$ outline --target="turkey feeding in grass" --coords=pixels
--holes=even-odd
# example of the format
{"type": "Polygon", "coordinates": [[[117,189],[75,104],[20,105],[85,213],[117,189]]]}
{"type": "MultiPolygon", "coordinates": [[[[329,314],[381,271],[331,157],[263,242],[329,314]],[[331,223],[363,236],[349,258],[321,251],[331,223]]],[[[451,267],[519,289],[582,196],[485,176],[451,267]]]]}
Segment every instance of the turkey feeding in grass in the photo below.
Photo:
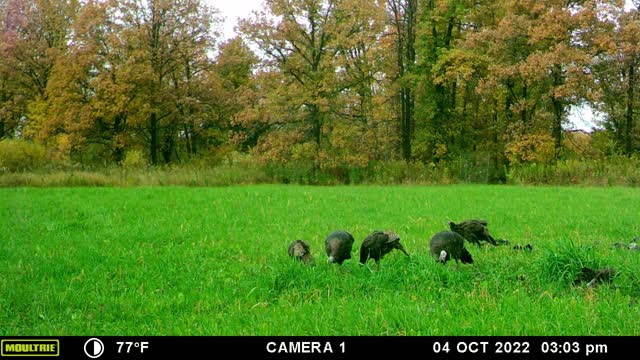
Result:
{"type": "Polygon", "coordinates": [[[379,271],[379,261],[388,253],[394,249],[397,249],[401,251],[407,256],[409,255],[400,242],[400,238],[396,233],[389,231],[375,231],[366,237],[361,246],[360,253],[360,263],[364,265],[369,258],[374,259],[376,266],[376,271],[379,271]]]}
{"type": "Polygon", "coordinates": [[[490,243],[494,245],[498,245],[494,238],[490,235],[488,228],[487,229],[488,221],[472,219],[463,221],[457,224],[453,222],[449,221],[448,223],[451,231],[455,232],[459,234],[468,241],[477,245],[480,246],[482,241],[490,243]]]}
{"type": "Polygon", "coordinates": [[[314,261],[309,244],[302,240],[295,240],[289,245],[288,250],[288,254],[293,258],[307,265],[313,265],[314,261]]]}
{"type": "Polygon", "coordinates": [[[605,268],[594,270],[587,267],[583,267],[578,275],[574,281],[574,284],[577,285],[583,282],[588,282],[586,286],[587,288],[591,288],[597,283],[611,282],[616,274],[615,269],[611,268],[605,268]]]}
{"type": "Polygon", "coordinates": [[[431,254],[444,264],[452,258],[458,263],[459,259],[462,263],[474,263],[471,255],[464,246],[464,238],[458,233],[451,231],[443,231],[434,235],[430,241],[429,245],[431,254]]]}
{"type": "Polygon", "coordinates": [[[527,243],[527,244],[523,246],[518,244],[513,247],[514,250],[521,251],[532,251],[533,249],[533,245],[529,243],[527,243]]]}
{"type": "Polygon", "coordinates": [[[336,263],[340,265],[346,260],[351,258],[351,252],[354,241],[353,236],[349,233],[345,231],[335,231],[328,236],[325,241],[325,247],[328,258],[328,263],[336,263]]]}
{"type": "Polygon", "coordinates": [[[640,250],[640,248],[637,243],[638,237],[634,237],[631,242],[632,243],[626,244],[621,242],[617,242],[613,244],[612,243],[612,247],[619,248],[625,248],[631,250],[640,250]]]}

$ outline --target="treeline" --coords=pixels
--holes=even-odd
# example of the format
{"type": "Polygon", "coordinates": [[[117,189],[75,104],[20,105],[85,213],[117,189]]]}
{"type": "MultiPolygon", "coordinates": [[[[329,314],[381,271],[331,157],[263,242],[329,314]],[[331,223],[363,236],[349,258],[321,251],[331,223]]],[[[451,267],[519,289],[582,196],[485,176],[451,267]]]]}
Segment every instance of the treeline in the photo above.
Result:
{"type": "Polygon", "coordinates": [[[135,164],[216,163],[242,152],[267,168],[295,168],[311,176],[345,177],[401,161],[411,168],[452,169],[478,181],[504,182],[510,168],[533,164],[551,166],[559,160],[632,156],[640,151],[640,129],[637,123],[639,98],[640,12],[623,1],[507,0],[266,0],[264,11],[240,22],[238,38],[223,40],[217,31],[222,22],[218,12],[200,0],[0,0],[0,138],[6,139],[3,150],[28,140],[46,148],[47,160],[78,164],[135,164]],[[602,128],[589,134],[568,133],[564,130],[571,107],[588,105],[602,114],[602,128]]]}

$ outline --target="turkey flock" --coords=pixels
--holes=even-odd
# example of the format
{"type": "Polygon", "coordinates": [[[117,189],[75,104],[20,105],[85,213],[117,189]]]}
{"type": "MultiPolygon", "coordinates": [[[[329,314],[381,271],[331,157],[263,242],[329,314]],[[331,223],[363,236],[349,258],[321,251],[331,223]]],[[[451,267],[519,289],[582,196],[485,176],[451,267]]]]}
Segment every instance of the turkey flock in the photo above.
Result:
{"type": "MultiPolygon", "coordinates": [[[[470,219],[458,223],[448,222],[449,230],[439,232],[432,236],[429,243],[429,252],[436,261],[445,264],[451,259],[464,264],[470,264],[474,262],[472,255],[465,247],[465,242],[472,243],[479,247],[487,243],[496,246],[502,246],[511,245],[507,239],[494,239],[489,230],[487,220],[470,219]]],[[[375,263],[375,272],[380,270],[380,260],[394,249],[398,250],[408,257],[410,256],[401,243],[399,235],[391,231],[382,231],[376,230],[367,236],[361,244],[359,261],[361,265],[366,265],[369,259],[373,259],[375,263]]],[[[341,266],[344,261],[351,259],[352,250],[355,239],[349,232],[342,230],[331,232],[325,239],[325,248],[328,263],[335,263],[341,266]]],[[[615,275],[615,270],[610,268],[594,270],[589,268],[583,268],[575,283],[587,282],[587,287],[591,287],[598,282],[611,281],[615,275]]],[[[315,263],[310,246],[307,242],[298,239],[292,242],[288,248],[289,256],[307,265],[314,265],[315,263]]],[[[524,245],[517,244],[512,247],[514,251],[533,252],[533,245],[528,243],[524,245]]],[[[629,245],[617,243],[612,246],[634,250],[640,250],[636,245],[637,237],[629,245]]]]}
{"type": "MultiPolygon", "coordinates": [[[[485,242],[495,245],[509,245],[508,240],[497,240],[492,237],[487,227],[487,221],[471,219],[459,223],[449,222],[450,231],[443,231],[434,235],[430,241],[430,253],[443,264],[452,259],[468,264],[473,263],[472,256],[465,247],[465,239],[469,242],[481,246],[485,242]]],[[[391,231],[381,231],[375,230],[364,239],[360,248],[360,263],[365,266],[369,259],[373,259],[375,263],[375,269],[379,272],[380,260],[395,248],[409,257],[408,253],[400,242],[399,235],[391,231]]],[[[351,234],[342,230],[330,233],[325,240],[325,250],[328,258],[326,262],[341,265],[346,260],[351,259],[351,253],[355,239],[351,234]]],[[[288,248],[288,255],[306,264],[315,264],[311,251],[310,245],[306,242],[298,239],[292,242],[288,248]]],[[[534,248],[530,243],[524,246],[518,245],[514,246],[515,250],[525,249],[530,251],[534,248]]]]}

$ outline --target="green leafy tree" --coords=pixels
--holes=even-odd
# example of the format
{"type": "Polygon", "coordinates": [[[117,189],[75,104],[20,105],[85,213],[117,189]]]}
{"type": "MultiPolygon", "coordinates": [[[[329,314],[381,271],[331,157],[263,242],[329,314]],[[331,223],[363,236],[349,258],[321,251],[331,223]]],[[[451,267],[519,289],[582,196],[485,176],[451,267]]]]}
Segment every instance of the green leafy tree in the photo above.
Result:
{"type": "Polygon", "coordinates": [[[429,162],[442,160],[453,147],[459,122],[456,118],[456,111],[458,92],[458,78],[451,78],[447,81],[440,81],[437,67],[446,53],[454,48],[458,39],[462,37],[462,25],[468,9],[465,1],[434,0],[425,2],[421,8],[417,34],[420,60],[416,72],[417,80],[416,88],[417,92],[416,117],[416,138],[419,143],[414,150],[414,155],[425,162],[429,162]]]}

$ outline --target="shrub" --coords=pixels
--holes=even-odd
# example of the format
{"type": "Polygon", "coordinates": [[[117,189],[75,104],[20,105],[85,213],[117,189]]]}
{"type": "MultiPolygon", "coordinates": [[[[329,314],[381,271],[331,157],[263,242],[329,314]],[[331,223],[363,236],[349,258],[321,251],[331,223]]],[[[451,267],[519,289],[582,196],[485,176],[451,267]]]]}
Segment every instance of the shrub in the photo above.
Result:
{"type": "Polygon", "coordinates": [[[140,150],[130,150],[126,152],[125,157],[121,164],[124,168],[133,169],[139,169],[145,167],[147,164],[146,160],[143,154],[140,150]]]}
{"type": "Polygon", "coordinates": [[[614,185],[629,186],[640,186],[640,158],[636,157],[613,156],[605,159],[583,160],[576,160],[572,159],[559,161],[554,164],[523,164],[511,167],[508,174],[509,182],[519,184],[573,185],[578,184],[583,185],[606,186],[614,185]]]}
{"type": "Polygon", "coordinates": [[[517,135],[506,145],[505,152],[506,156],[512,164],[539,163],[547,164],[553,161],[555,154],[554,141],[550,134],[544,133],[540,133],[536,134],[527,134],[517,135]]]}
{"type": "Polygon", "coordinates": [[[41,145],[22,140],[4,140],[0,142],[0,169],[11,172],[27,170],[33,170],[43,166],[47,163],[46,149],[41,145]]]}
{"type": "Polygon", "coordinates": [[[318,184],[318,175],[312,164],[305,163],[288,162],[290,163],[275,163],[267,164],[264,168],[266,175],[278,183],[282,183],[286,184],[290,183],[301,184],[318,184]]]}

